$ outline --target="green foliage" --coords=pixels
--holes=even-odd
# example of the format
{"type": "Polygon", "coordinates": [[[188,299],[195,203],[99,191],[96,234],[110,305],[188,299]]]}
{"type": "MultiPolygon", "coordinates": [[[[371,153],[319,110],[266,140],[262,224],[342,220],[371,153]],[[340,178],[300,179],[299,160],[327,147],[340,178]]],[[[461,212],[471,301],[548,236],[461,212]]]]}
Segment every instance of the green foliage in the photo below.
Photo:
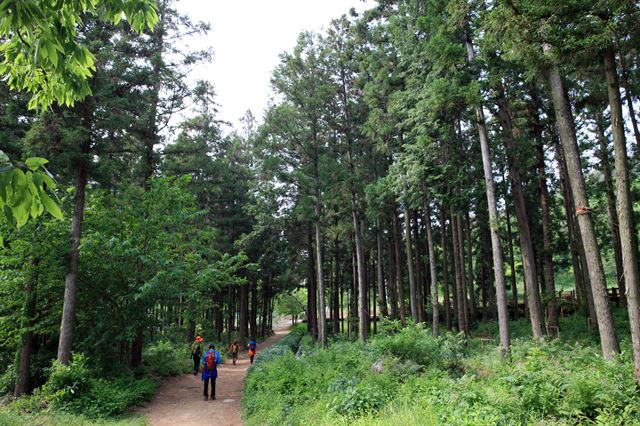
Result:
{"type": "Polygon", "coordinates": [[[95,58],[82,40],[80,28],[88,16],[95,16],[102,20],[117,23],[124,17],[128,20],[132,29],[139,32],[143,31],[145,27],[153,27],[158,19],[156,12],[156,2],[152,0],[121,1],[117,0],[64,0],[55,2],[38,0],[5,0],[0,5],[0,37],[4,40],[0,49],[3,58],[0,64],[0,76],[6,77],[11,88],[32,93],[30,107],[46,107],[55,101],[62,105],[69,105],[91,93],[87,80],[95,69],[95,58]]]}
{"type": "Polygon", "coordinates": [[[185,344],[175,344],[168,341],[159,341],[145,348],[143,355],[145,362],[149,367],[152,373],[159,376],[175,376],[192,371],[193,367],[189,346],[185,344]]]}
{"type": "Polygon", "coordinates": [[[378,336],[365,344],[333,342],[327,350],[314,349],[297,358],[287,349],[280,356],[267,359],[251,370],[246,380],[243,404],[248,424],[413,424],[490,425],[543,424],[637,424],[635,418],[640,412],[640,399],[636,390],[631,363],[626,355],[613,362],[603,361],[596,345],[567,344],[558,340],[537,345],[530,340],[514,340],[511,362],[501,362],[499,352],[469,344],[463,337],[450,334],[434,339],[428,330],[410,324],[406,329],[378,336]]]}
{"type": "Polygon", "coordinates": [[[47,192],[55,189],[56,185],[50,174],[44,167],[48,160],[38,157],[30,157],[25,160],[25,170],[13,165],[6,154],[0,150],[0,216],[9,226],[20,228],[24,226],[30,218],[34,219],[40,216],[45,211],[57,219],[62,219],[62,212],[56,203],[47,192]]]}

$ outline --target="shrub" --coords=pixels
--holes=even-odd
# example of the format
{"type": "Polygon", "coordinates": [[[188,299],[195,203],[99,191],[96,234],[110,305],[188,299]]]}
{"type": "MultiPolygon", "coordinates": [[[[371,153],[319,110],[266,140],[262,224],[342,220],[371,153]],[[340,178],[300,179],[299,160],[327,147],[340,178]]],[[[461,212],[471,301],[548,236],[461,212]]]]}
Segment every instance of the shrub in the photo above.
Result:
{"type": "Polygon", "coordinates": [[[145,363],[155,375],[162,376],[174,376],[187,373],[193,368],[192,363],[192,359],[188,345],[173,344],[167,341],[160,341],[146,348],[144,352],[143,357],[145,363]]]}
{"type": "Polygon", "coordinates": [[[80,397],[90,389],[90,373],[87,367],[87,359],[85,355],[81,353],[76,353],[73,357],[72,361],[67,365],[61,364],[55,359],[49,371],[49,378],[46,384],[42,387],[42,392],[46,400],[55,408],[63,408],[71,401],[80,397]]]}

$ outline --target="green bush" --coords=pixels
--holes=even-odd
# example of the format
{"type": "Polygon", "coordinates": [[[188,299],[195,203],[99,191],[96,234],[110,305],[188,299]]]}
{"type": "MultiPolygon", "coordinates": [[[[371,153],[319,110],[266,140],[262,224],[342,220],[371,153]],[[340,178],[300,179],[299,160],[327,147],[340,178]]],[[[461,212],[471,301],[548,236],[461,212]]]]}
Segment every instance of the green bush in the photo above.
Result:
{"type": "Polygon", "coordinates": [[[166,341],[161,341],[147,347],[142,355],[145,363],[155,375],[162,376],[174,376],[187,373],[193,369],[192,359],[188,345],[184,344],[176,344],[166,341]]]}
{"type": "Polygon", "coordinates": [[[46,400],[55,408],[61,408],[71,401],[80,397],[88,392],[90,388],[90,373],[87,367],[87,359],[83,353],[74,354],[72,361],[67,365],[61,364],[55,359],[49,371],[49,376],[48,380],[41,390],[46,400]]]}
{"type": "Polygon", "coordinates": [[[585,424],[622,425],[640,424],[640,398],[634,381],[633,367],[627,354],[612,362],[603,360],[598,346],[585,339],[582,344],[568,344],[561,340],[537,343],[527,339],[513,339],[511,361],[501,361],[499,350],[486,348],[459,335],[445,334],[437,339],[421,326],[411,325],[373,338],[364,345],[337,339],[325,351],[312,344],[299,343],[309,341],[308,337],[283,339],[282,346],[270,348],[271,355],[251,369],[245,383],[243,406],[247,424],[317,424],[321,425],[362,424],[385,424],[515,425],[526,424],[567,425],[585,424]],[[288,344],[296,341],[305,348],[297,350],[300,356],[294,356],[288,344]]]}

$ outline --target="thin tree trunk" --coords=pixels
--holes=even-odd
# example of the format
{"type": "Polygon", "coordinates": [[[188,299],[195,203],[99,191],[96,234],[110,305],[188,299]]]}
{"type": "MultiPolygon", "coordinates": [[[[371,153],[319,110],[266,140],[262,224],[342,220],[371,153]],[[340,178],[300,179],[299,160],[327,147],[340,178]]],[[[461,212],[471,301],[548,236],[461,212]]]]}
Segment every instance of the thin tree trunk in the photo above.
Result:
{"type": "Polygon", "coordinates": [[[307,250],[308,254],[307,295],[307,329],[316,340],[318,336],[317,315],[317,299],[315,262],[313,244],[312,225],[309,221],[307,224],[307,250]]]}
{"type": "Polygon", "coordinates": [[[467,276],[468,280],[468,288],[470,308],[470,314],[473,321],[476,321],[478,316],[477,307],[477,301],[475,289],[473,266],[473,247],[472,249],[473,242],[471,236],[471,227],[469,214],[468,210],[465,214],[465,236],[467,244],[467,264],[468,272],[467,276]]]}
{"type": "Polygon", "coordinates": [[[434,337],[439,336],[439,314],[438,291],[437,278],[435,250],[433,236],[431,221],[431,213],[429,203],[425,201],[424,205],[425,215],[425,224],[427,237],[429,260],[431,291],[432,319],[432,332],[434,337]]]}
{"type": "Polygon", "coordinates": [[[459,212],[456,216],[457,228],[458,252],[461,276],[461,282],[462,304],[464,319],[465,333],[469,334],[470,323],[467,288],[467,281],[464,238],[464,226],[462,216],[459,212]]]}
{"type": "Polygon", "coordinates": [[[406,311],[404,295],[404,289],[402,275],[402,261],[400,245],[400,227],[398,221],[397,210],[394,204],[392,218],[393,222],[394,234],[395,263],[396,281],[397,291],[398,289],[399,314],[402,325],[406,325],[406,311]]]}
{"type": "Polygon", "coordinates": [[[607,203],[610,227],[611,232],[616,270],[616,275],[621,301],[624,306],[626,303],[626,291],[624,281],[624,276],[621,244],[616,207],[616,200],[614,190],[614,186],[609,159],[608,146],[608,141],[604,131],[604,118],[596,106],[594,117],[599,144],[599,152],[600,166],[604,177],[607,199],[607,203]]]}
{"type": "Polygon", "coordinates": [[[443,301],[445,309],[445,326],[447,330],[452,330],[452,317],[450,300],[448,254],[446,238],[447,233],[445,208],[441,205],[441,215],[440,219],[441,233],[440,231],[441,239],[441,245],[443,252],[442,259],[443,257],[443,301]]]}
{"type": "Polygon", "coordinates": [[[625,58],[623,54],[620,55],[621,73],[621,80],[622,86],[625,90],[625,98],[633,131],[635,138],[636,145],[635,150],[636,157],[640,160],[640,131],[639,131],[637,119],[633,103],[633,98],[628,86],[628,75],[627,71],[625,58]]]}
{"type": "Polygon", "coordinates": [[[518,293],[516,276],[515,261],[513,246],[513,236],[511,224],[511,219],[509,211],[509,206],[505,198],[505,213],[506,217],[507,231],[509,254],[509,263],[511,271],[510,277],[512,296],[513,303],[514,309],[514,320],[518,320],[519,314],[518,293]]]}
{"type": "MultiPolygon", "coordinates": [[[[579,149],[571,109],[557,65],[551,64],[548,70],[548,78],[565,159],[567,164],[569,181],[576,207],[577,220],[584,247],[599,331],[603,355],[605,359],[612,360],[620,351],[619,342],[614,328],[612,314],[609,304],[600,252],[597,242],[591,210],[589,206],[584,178],[581,167],[579,149]]],[[[550,50],[550,46],[545,44],[544,49],[546,53],[550,50]]]]}
{"type": "Polygon", "coordinates": [[[85,202],[85,195],[88,173],[85,155],[89,152],[88,143],[85,143],[80,157],[77,164],[78,169],[76,185],[76,191],[74,199],[74,209],[71,226],[71,239],[70,262],[69,271],[65,280],[65,285],[64,298],[57,357],[58,361],[63,364],[68,364],[71,359],[71,355],[73,340],[76,304],[76,296],[80,254],[79,249],[82,232],[85,202]]]}
{"type": "Polygon", "coordinates": [[[339,302],[340,290],[341,276],[339,248],[338,243],[338,238],[336,235],[335,246],[335,254],[334,252],[335,260],[335,267],[333,295],[332,299],[333,321],[333,333],[337,335],[340,331],[341,314],[340,313],[340,300],[339,302]]]}
{"type": "Polygon", "coordinates": [[[461,257],[460,255],[459,230],[458,216],[454,214],[452,209],[450,214],[451,220],[451,235],[453,247],[453,263],[455,274],[455,293],[456,299],[455,303],[456,307],[456,318],[459,331],[464,332],[466,336],[468,333],[468,329],[466,323],[462,276],[462,269],[464,265],[460,263],[461,257]]]}
{"type": "Polygon", "coordinates": [[[315,227],[315,234],[316,248],[315,252],[316,258],[317,288],[318,324],[318,340],[323,348],[327,346],[326,323],[325,292],[322,259],[322,240],[320,220],[320,208],[319,199],[317,199],[315,209],[316,218],[315,227]]]}
{"type": "Polygon", "coordinates": [[[352,191],[351,195],[352,215],[355,237],[356,253],[357,269],[358,291],[358,314],[359,322],[358,335],[360,343],[364,343],[368,334],[367,326],[368,324],[367,318],[369,314],[367,310],[367,305],[366,300],[367,296],[366,287],[365,264],[363,242],[362,242],[360,221],[356,205],[355,195],[352,191]]]}
{"type": "Polygon", "coordinates": [[[614,145],[616,180],[616,194],[618,218],[620,229],[620,240],[622,248],[624,271],[624,278],[628,295],[628,307],[636,381],[640,386],[640,296],[639,292],[640,278],[640,272],[638,268],[638,249],[635,234],[636,229],[633,219],[633,206],[630,189],[628,162],[624,126],[624,121],[614,54],[613,50],[605,50],[604,55],[605,72],[607,83],[608,95],[611,113],[611,120],[614,145]]]}
{"type": "Polygon", "coordinates": [[[523,263],[524,278],[527,285],[527,298],[533,335],[534,340],[542,339],[544,335],[542,308],[537,277],[536,263],[533,248],[523,187],[522,183],[520,162],[518,157],[515,137],[519,131],[513,127],[509,103],[502,86],[500,98],[497,102],[501,124],[505,130],[505,138],[508,152],[509,164],[509,175],[511,183],[515,213],[518,226],[518,233],[523,263]]]}
{"type": "Polygon", "coordinates": [[[382,237],[382,232],[380,227],[381,222],[378,218],[377,225],[376,235],[377,253],[377,260],[376,264],[377,274],[378,298],[379,307],[380,315],[387,318],[389,314],[387,306],[387,301],[384,283],[383,258],[382,237]]]}
{"type": "MultiPolygon", "coordinates": [[[[538,138],[537,149],[538,160],[537,162],[539,191],[540,196],[543,248],[543,262],[545,293],[545,298],[547,301],[547,314],[548,324],[550,328],[559,326],[554,274],[554,267],[552,254],[551,235],[550,202],[546,179],[544,152],[544,145],[540,134],[540,130],[536,130],[536,137],[538,138]]],[[[539,118],[536,110],[536,124],[538,129],[538,124],[539,118]]]]}
{"type": "Polygon", "coordinates": [[[242,348],[246,347],[247,343],[247,337],[246,333],[248,322],[247,314],[248,304],[248,289],[246,284],[240,286],[240,295],[239,308],[240,312],[239,323],[239,334],[240,344],[242,348]]]}
{"type": "Polygon", "coordinates": [[[414,272],[414,263],[412,250],[411,231],[409,212],[408,208],[405,205],[404,212],[405,236],[405,246],[408,270],[409,284],[409,296],[412,319],[414,323],[419,323],[419,316],[416,283],[414,272]]]}
{"type": "Polygon", "coordinates": [[[421,266],[421,259],[420,242],[419,227],[417,217],[417,210],[411,210],[411,219],[414,236],[413,238],[413,242],[415,246],[415,271],[416,289],[416,293],[418,316],[418,322],[422,323],[425,321],[424,314],[424,307],[423,280],[421,266]]]}
{"type": "Polygon", "coordinates": [[[398,303],[398,293],[395,266],[396,265],[395,258],[395,232],[389,232],[388,235],[388,280],[389,288],[390,310],[391,319],[395,320],[399,320],[398,303]]]}
{"type": "MultiPolygon", "coordinates": [[[[499,233],[499,228],[497,207],[488,136],[484,114],[481,103],[475,106],[476,120],[480,141],[486,189],[487,202],[489,213],[489,218],[492,244],[494,275],[496,283],[496,301],[498,313],[498,321],[502,355],[507,356],[510,349],[510,340],[508,322],[508,316],[504,275],[502,250],[499,233]]],[[[468,37],[465,43],[469,61],[471,62],[476,58],[471,40],[468,37]]]]}

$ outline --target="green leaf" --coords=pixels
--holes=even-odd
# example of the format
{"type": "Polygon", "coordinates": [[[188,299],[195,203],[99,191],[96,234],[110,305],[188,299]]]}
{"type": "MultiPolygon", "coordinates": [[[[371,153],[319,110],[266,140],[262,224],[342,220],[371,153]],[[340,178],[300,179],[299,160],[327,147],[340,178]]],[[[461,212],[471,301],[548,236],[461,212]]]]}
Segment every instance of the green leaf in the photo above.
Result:
{"type": "Polygon", "coordinates": [[[39,157],[30,157],[25,160],[25,163],[30,170],[34,171],[40,167],[41,166],[48,163],[49,162],[47,159],[39,157]]]}
{"type": "Polygon", "coordinates": [[[41,190],[39,192],[41,200],[47,212],[57,219],[63,219],[63,215],[60,209],[57,204],[53,201],[45,191],[41,190]]]}

